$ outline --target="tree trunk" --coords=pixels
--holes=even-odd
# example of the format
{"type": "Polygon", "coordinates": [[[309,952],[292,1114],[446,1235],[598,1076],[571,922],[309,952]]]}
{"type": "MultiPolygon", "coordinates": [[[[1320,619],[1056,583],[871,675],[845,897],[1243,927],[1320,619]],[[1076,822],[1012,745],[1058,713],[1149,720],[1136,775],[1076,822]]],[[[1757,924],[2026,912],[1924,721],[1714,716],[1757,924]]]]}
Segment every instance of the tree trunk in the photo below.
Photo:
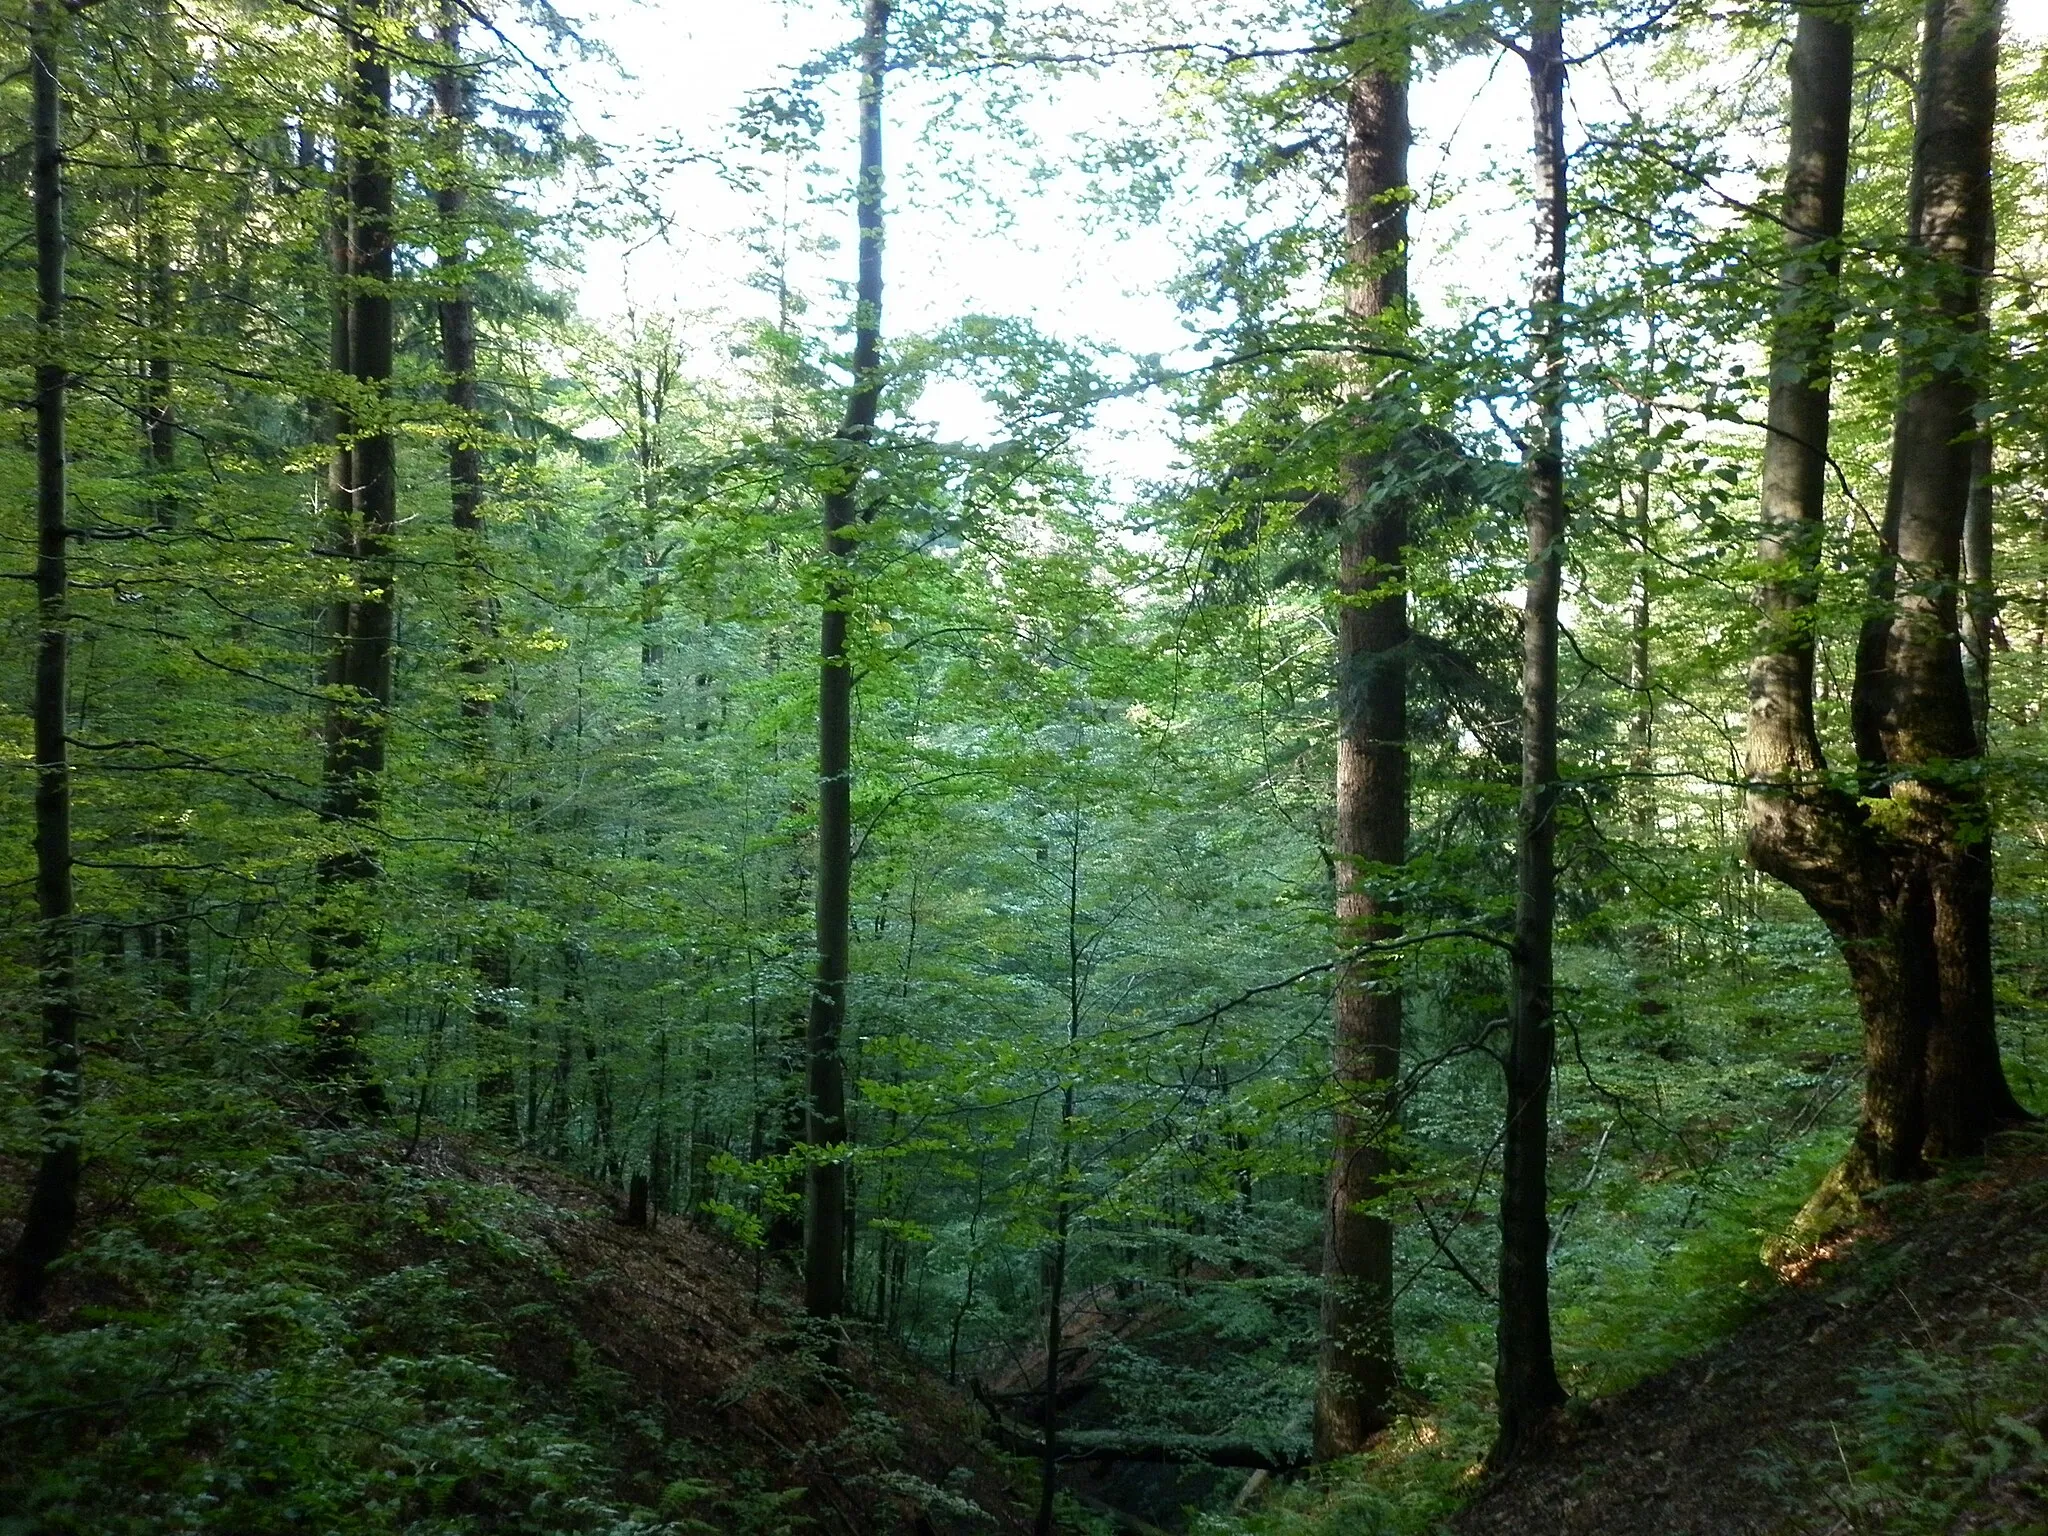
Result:
{"type": "Polygon", "coordinates": [[[2021,1116],[1998,1061],[1991,994],[1989,825],[1977,762],[1983,751],[1963,671],[1958,592],[1976,441],[1971,345],[1981,328],[1980,289],[1987,258],[1998,0],[1930,0],[1924,24],[1910,219],[1919,313],[1899,316],[1930,338],[1903,357],[1890,486],[1869,617],[1859,641],[1852,713],[1862,787],[1892,803],[1881,824],[1854,795],[1829,783],[1812,712],[1812,612],[1816,597],[1827,420],[1827,357],[1834,241],[1840,234],[1851,84],[1850,25],[1832,13],[1802,11],[1795,51],[1791,157],[1786,195],[1787,257],[1773,342],[1773,389],[1764,474],[1763,637],[1752,671],[1749,737],[1749,853],[1758,867],[1798,889],[1834,934],[1851,974],[1865,1031],[1865,1092],[1855,1146],[1816,1198],[1817,1204],[1926,1171],[1929,1160],[1979,1152],[1994,1129],[2021,1116]]]}
{"type": "MultiPolygon", "coordinates": [[[[1352,1454],[1390,1421],[1396,1369],[1393,1329],[1393,1228],[1382,1207],[1394,1119],[1404,1003],[1389,958],[1356,961],[1340,973],[1335,997],[1334,1076],[1338,1098],[1326,1195],[1320,1349],[1314,1420],[1314,1447],[1319,1460],[1352,1454]]],[[[1338,941],[1345,951],[1398,934],[1394,905],[1382,893],[1392,867],[1404,863],[1409,826],[1406,703],[1407,604],[1403,564],[1407,533],[1406,507],[1397,497],[1375,494],[1373,458],[1361,450],[1345,457],[1336,690],[1339,729],[1335,829],[1338,941]]],[[[1376,54],[1353,74],[1348,91],[1346,312],[1362,329],[1398,319],[1406,300],[1407,49],[1405,0],[1376,0],[1356,17],[1376,54]]]]}
{"type": "MultiPolygon", "coordinates": [[[[1646,452],[1632,489],[1632,528],[1636,559],[1630,602],[1629,690],[1633,703],[1630,733],[1630,771],[1634,779],[1630,800],[1632,831],[1639,842],[1647,846],[1655,833],[1656,805],[1654,786],[1656,706],[1653,686],[1651,573],[1653,560],[1652,469],[1647,451],[1653,439],[1654,411],[1647,381],[1637,404],[1637,427],[1646,452]]],[[[1654,377],[1657,364],[1657,315],[1646,287],[1646,370],[1654,377]]]]}
{"type": "Polygon", "coordinates": [[[1039,1446],[1040,1498],[1034,1529],[1035,1536],[1052,1536],[1058,1482],[1059,1444],[1060,1357],[1063,1340],[1063,1306],[1068,1273],[1072,1201],[1070,1186],[1073,1176],[1072,1135],[1076,1109],[1073,1054],[1080,1038],[1084,987],[1084,950],[1079,931],[1082,830],[1081,813],[1077,804],[1070,830],[1066,915],[1068,1013],[1065,1056],[1062,1063],[1063,1086],[1058,1131],[1057,1183],[1053,1193],[1053,1235],[1046,1266],[1047,1286],[1046,1361],[1042,1400],[1042,1432],[1039,1446]]]}
{"type": "MultiPolygon", "coordinates": [[[[165,201],[169,161],[167,113],[160,96],[153,104],[143,147],[146,174],[143,197],[144,319],[146,340],[142,384],[142,415],[151,526],[166,532],[176,526],[175,474],[177,429],[172,389],[173,366],[169,351],[176,307],[165,201]]],[[[159,46],[170,47],[173,30],[159,19],[155,31],[159,46]]]]}
{"type": "MultiPolygon", "coordinates": [[[[1963,662],[1970,695],[1971,713],[1981,751],[1989,755],[1989,739],[1992,655],[1996,636],[1997,595],[1993,571],[1995,442],[1988,423],[1979,424],[1973,443],[1970,492],[1965,518],[1962,553],[1964,586],[1963,627],[1963,662]]],[[[1988,230],[1982,259],[1987,274],[1995,264],[1995,231],[1988,230]]],[[[1992,218],[1987,198],[1986,221],[1992,218]]]]}
{"type": "Polygon", "coordinates": [[[82,1066],[78,1034],[67,724],[69,612],[66,440],[68,373],[64,347],[66,234],[63,207],[61,97],[57,72],[59,11],[52,0],[35,0],[30,9],[31,177],[37,280],[35,395],[38,550],[35,575],[38,633],[33,695],[35,856],[38,923],[36,946],[44,1057],[39,1093],[43,1140],[23,1227],[14,1250],[13,1316],[27,1318],[40,1312],[52,1263],[62,1254],[76,1225],[81,1162],[82,1066]]]}
{"type": "MultiPolygon", "coordinates": [[[[391,693],[396,505],[395,444],[389,419],[393,348],[393,186],[390,168],[390,69],[370,26],[351,22],[345,34],[351,65],[348,95],[350,147],[345,170],[348,234],[341,292],[346,311],[346,365],[353,387],[338,417],[337,483],[349,509],[344,545],[352,571],[348,602],[338,605],[329,675],[335,685],[327,716],[321,818],[338,844],[322,854],[316,870],[319,906],[310,947],[314,993],[307,1006],[316,1079],[349,1091],[371,1113],[382,1112],[386,1096],[371,1074],[365,1046],[369,1015],[362,998],[372,938],[364,909],[379,866],[366,838],[378,814],[391,693]]],[[[373,26],[377,10],[372,2],[362,7],[373,26]]]]}
{"type": "MultiPolygon", "coordinates": [[[[170,217],[167,202],[170,161],[170,95],[179,82],[171,61],[184,59],[184,44],[165,6],[158,5],[150,13],[153,60],[149,78],[151,94],[141,151],[146,171],[143,187],[141,228],[143,335],[140,403],[149,520],[155,531],[170,532],[178,524],[177,435],[171,344],[177,310],[170,217]]],[[[166,873],[158,887],[167,916],[145,934],[155,957],[159,994],[177,1011],[188,1014],[192,1011],[192,946],[189,896],[179,875],[166,873]]],[[[149,839],[163,846],[182,847],[184,832],[174,825],[154,829],[149,839]]]]}
{"type": "MultiPolygon", "coordinates": [[[[446,404],[449,412],[448,473],[463,608],[456,644],[461,686],[462,735],[484,816],[496,813],[490,794],[490,752],[494,699],[489,677],[497,614],[489,591],[477,365],[476,313],[467,257],[467,159],[473,114],[462,52],[462,15],[453,5],[443,5],[437,35],[445,56],[433,84],[446,167],[435,198],[441,225],[436,276],[444,287],[437,305],[446,404]]],[[[481,1069],[477,1083],[478,1112],[486,1128],[510,1143],[518,1141],[519,1121],[510,1011],[512,944],[492,910],[504,893],[488,847],[474,851],[465,875],[466,895],[477,911],[469,961],[477,990],[470,1013],[481,1069]]]]}
{"type": "MultiPolygon", "coordinates": [[[[1968,1156],[1980,1151],[1991,1132],[2021,1113],[2003,1075],[1994,1028],[1990,930],[1991,880],[1989,808],[1974,763],[1984,751],[1971,717],[1962,666],[1958,601],[1962,541],[1970,496],[1979,387],[1970,347],[1982,334],[1981,295],[1989,253],[1992,143],[2001,6],[1998,0],[1931,0],[1926,13],[1912,185],[1912,242],[1929,279],[1927,352],[1902,360],[1902,391],[1895,422],[1885,555],[1897,574],[1898,596],[1885,626],[1874,716],[1893,803],[1908,809],[1896,863],[1909,890],[1925,875],[1928,927],[1910,926],[1902,936],[1913,951],[1931,934],[1935,996],[1923,1026],[1910,1021],[1900,1047],[1924,1036],[1925,1158],[1968,1156]]],[[[1904,1164],[1903,1148],[1890,1148],[1889,1161],[1904,1164]]]]}
{"type": "MultiPolygon", "coordinates": [[[[846,642],[857,497],[864,453],[876,423],[881,385],[880,328],[882,293],[882,111],[890,0],[866,0],[860,56],[859,118],[858,263],[853,389],[837,439],[845,453],[842,482],[824,497],[824,530],[827,588],[821,615],[819,730],[819,849],[815,891],[817,970],[808,1019],[806,1140],[813,1149],[837,1146],[846,1140],[845,1071],[841,1048],[850,954],[852,676],[846,642]]],[[[844,1159],[816,1157],[807,1167],[805,1195],[805,1304],[813,1316],[835,1317],[845,1310],[846,1172],[844,1159]]]]}
{"type": "Polygon", "coordinates": [[[1497,1465],[1513,1459],[1565,1396],[1554,1365],[1548,1294],[1547,1138],[1549,1089],[1554,1057],[1553,980],[1557,782],[1558,617],[1564,536],[1563,425],[1566,385],[1563,306],[1568,216],[1563,111],[1566,72],[1559,8],[1545,6],[1525,51],[1533,94],[1536,263],[1531,306],[1535,407],[1529,431],[1525,512],[1528,546],[1522,670],[1522,760],[1504,1127],[1496,1378],[1500,1426],[1492,1458],[1497,1465]]]}

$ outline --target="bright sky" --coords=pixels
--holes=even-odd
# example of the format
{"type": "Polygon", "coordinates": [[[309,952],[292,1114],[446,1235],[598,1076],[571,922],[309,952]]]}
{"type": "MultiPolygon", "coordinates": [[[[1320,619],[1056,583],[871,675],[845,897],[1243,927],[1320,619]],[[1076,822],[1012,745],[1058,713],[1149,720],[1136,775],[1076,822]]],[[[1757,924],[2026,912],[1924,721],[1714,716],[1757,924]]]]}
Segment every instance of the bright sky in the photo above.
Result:
{"type": "MultiPolygon", "coordinates": [[[[1026,317],[1051,334],[1131,354],[1182,353],[1189,335],[1168,293],[1205,222],[1238,216],[1242,207],[1229,187],[1197,177],[1157,224],[1109,218],[1086,204],[1074,144],[1116,137],[1125,120],[1156,132],[1163,112],[1159,79],[1136,65],[1099,74],[965,83],[960,101],[940,102],[930,81],[892,75],[886,141],[889,212],[885,327],[893,335],[935,328],[965,313],[1026,317]],[[995,94],[1013,82],[1022,94],[1006,105],[995,94]]],[[[753,93],[783,81],[792,67],[858,35],[855,0],[583,0],[586,33],[613,50],[627,75],[582,65],[564,74],[582,126],[620,149],[620,160],[657,168],[653,184],[672,227],[633,249],[605,240],[589,248],[579,304],[597,322],[655,309],[701,317],[689,331],[708,342],[734,318],[773,314],[773,299],[756,284],[764,260],[748,239],[785,218],[809,237],[792,255],[793,285],[813,303],[807,324],[836,331],[849,321],[851,82],[830,90],[819,178],[783,177],[744,191],[719,174],[739,111],[753,93]]],[[[1519,171],[1528,153],[1527,83],[1519,61],[1497,55],[1462,60],[1420,82],[1411,103],[1417,138],[1410,165],[1420,198],[1411,225],[1413,290],[1425,309],[1463,302],[1519,303],[1526,288],[1527,216],[1511,183],[1488,168],[1519,171]]],[[[1152,401],[1116,403],[1082,449],[1088,460],[1126,484],[1172,472],[1173,420],[1152,401]]],[[[1614,57],[1574,72],[1574,115],[1611,117],[1622,91],[1669,103],[1682,87],[1614,79],[1614,57]]],[[[983,437],[996,423],[965,384],[935,386],[919,406],[946,436],[983,437]]],[[[1203,36],[1202,22],[1189,19],[1178,35],[1203,36]]],[[[2039,34],[2045,15],[2018,27],[2039,34]]]]}

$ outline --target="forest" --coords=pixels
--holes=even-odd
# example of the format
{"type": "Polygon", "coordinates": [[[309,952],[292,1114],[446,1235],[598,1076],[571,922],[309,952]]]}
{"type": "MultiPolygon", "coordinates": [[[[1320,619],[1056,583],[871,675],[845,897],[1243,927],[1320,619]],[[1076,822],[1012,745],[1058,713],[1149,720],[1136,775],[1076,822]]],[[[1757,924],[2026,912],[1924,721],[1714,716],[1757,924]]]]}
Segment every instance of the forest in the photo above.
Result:
{"type": "Polygon", "coordinates": [[[205,0],[4,0],[0,86],[0,755],[0,1533],[1195,1533],[1199,1534],[2048,1532],[2048,664],[2048,8],[2030,0],[205,0]]]}

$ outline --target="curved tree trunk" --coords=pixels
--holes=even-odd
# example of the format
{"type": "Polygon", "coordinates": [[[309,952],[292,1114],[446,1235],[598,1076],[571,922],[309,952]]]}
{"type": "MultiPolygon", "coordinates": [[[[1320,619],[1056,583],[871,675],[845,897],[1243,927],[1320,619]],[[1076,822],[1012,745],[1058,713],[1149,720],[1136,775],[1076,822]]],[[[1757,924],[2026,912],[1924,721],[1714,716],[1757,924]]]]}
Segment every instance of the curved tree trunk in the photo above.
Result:
{"type": "Polygon", "coordinates": [[[1752,668],[1748,750],[1750,855],[1758,867],[1798,889],[1834,934],[1850,972],[1865,1030],[1865,1092],[1855,1146],[1817,1200],[1924,1173],[1930,1160],[1980,1152],[1993,1130],[2022,1116],[1998,1061],[1991,987],[1991,831],[1977,763],[1984,749],[1964,673],[1958,596],[1978,437],[1970,343],[1981,329],[1981,280],[1986,266],[1999,0],[1930,0],[1925,17],[1910,212],[1919,314],[1909,317],[1930,339],[1903,359],[1886,518],[1871,584],[1872,610],[1859,639],[1853,708],[1858,778],[1865,797],[1890,800],[1882,817],[1830,779],[1812,715],[1813,635],[1828,430],[1828,347],[1849,138],[1853,7],[1803,9],[1794,52],[1791,150],[1784,213],[1787,255],[1772,342],[1773,385],[1764,472],[1760,649],[1752,668]]]}
{"type": "MultiPolygon", "coordinates": [[[[1314,1423],[1315,1455],[1327,1459],[1354,1453],[1390,1420],[1397,1377],[1393,1330],[1393,1229],[1381,1206],[1395,1116],[1403,1006],[1392,959],[1377,956],[1344,969],[1335,992],[1334,1077],[1338,1096],[1325,1207],[1321,1336],[1314,1423]]],[[[1336,691],[1339,737],[1335,810],[1338,940],[1346,951],[1399,934],[1394,906],[1382,894],[1386,868],[1404,863],[1409,828],[1406,687],[1407,607],[1405,581],[1406,509],[1396,498],[1374,496],[1372,458],[1361,451],[1345,458],[1336,691]]],[[[1405,0],[1376,0],[1356,17],[1376,54],[1354,72],[1349,88],[1346,178],[1349,317],[1367,328],[1405,305],[1408,119],[1405,0]]]]}

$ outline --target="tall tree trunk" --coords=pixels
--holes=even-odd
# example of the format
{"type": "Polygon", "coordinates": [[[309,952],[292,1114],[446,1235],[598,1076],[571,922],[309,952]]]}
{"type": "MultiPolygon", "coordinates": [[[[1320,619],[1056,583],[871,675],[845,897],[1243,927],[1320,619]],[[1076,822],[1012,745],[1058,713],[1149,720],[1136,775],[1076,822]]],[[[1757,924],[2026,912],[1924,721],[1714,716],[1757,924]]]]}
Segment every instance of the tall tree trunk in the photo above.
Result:
{"type": "Polygon", "coordinates": [[[1557,783],[1558,617],[1564,537],[1563,422],[1566,388],[1563,305],[1568,209],[1562,114],[1566,79],[1560,9],[1545,5],[1524,51],[1533,93],[1536,261],[1531,307],[1535,408],[1529,430],[1525,511],[1528,551],[1522,642],[1522,760],[1503,1148],[1496,1378],[1500,1427],[1492,1458],[1498,1465],[1514,1458],[1564,1396],[1554,1365],[1548,1294],[1547,1140],[1549,1091],[1554,1057],[1553,976],[1557,783]]]}
{"type": "MultiPolygon", "coordinates": [[[[168,195],[170,159],[169,91],[174,87],[170,60],[181,55],[181,42],[166,10],[159,5],[150,11],[149,26],[153,56],[148,76],[151,95],[142,132],[141,157],[144,166],[139,237],[142,365],[139,400],[147,513],[153,530],[170,533],[177,526],[177,431],[171,350],[176,307],[168,195]]],[[[167,911],[139,936],[152,957],[159,994],[179,1012],[191,1011],[191,923],[183,880],[168,873],[157,882],[158,898],[167,911]]],[[[151,829],[147,840],[174,849],[183,846],[184,831],[174,824],[151,829]]]]}
{"type": "Polygon", "coordinates": [[[61,95],[57,71],[60,10],[51,0],[34,0],[30,10],[31,186],[37,277],[35,396],[38,551],[35,576],[38,631],[33,697],[35,887],[39,922],[36,947],[45,1064],[38,1091],[44,1137],[23,1228],[14,1250],[13,1315],[28,1318],[41,1311],[50,1267],[63,1251],[76,1224],[81,1163],[82,1060],[79,1048],[67,730],[69,606],[66,445],[68,369],[64,345],[66,234],[63,204],[61,95]]]}
{"type": "Polygon", "coordinates": [[[1923,331],[1931,340],[1903,358],[1891,478],[1870,613],[1859,641],[1852,713],[1862,787],[1893,804],[1881,826],[1856,797],[1828,782],[1812,714],[1812,635],[1825,467],[1829,285],[1846,173],[1851,64],[1849,19],[1818,8],[1803,10],[1795,46],[1792,139],[1786,198],[1787,258],[1773,343],[1773,390],[1764,475],[1763,636],[1751,676],[1749,846],[1757,867],[1797,888],[1838,939],[1865,1024],[1865,1092],[1856,1142],[1815,1203],[1924,1172],[1930,1159],[1978,1152],[1992,1131],[2021,1116],[1998,1060],[1991,999],[1989,809],[1973,765],[1983,752],[1963,672],[1958,591],[1976,440],[1971,344],[1981,328],[1980,295],[1987,245],[1999,6],[1996,0],[1930,0],[1925,17],[1910,210],[1916,281],[1900,331],[1923,331]]]}
{"type": "Polygon", "coordinates": [[[635,407],[635,449],[641,505],[640,606],[642,685],[647,698],[652,738],[658,742],[666,736],[665,668],[667,660],[663,626],[666,604],[661,524],[661,484],[664,467],[664,425],[672,383],[672,338],[665,328],[647,327],[640,332],[639,341],[658,334],[663,351],[654,361],[650,378],[644,358],[635,357],[631,365],[630,387],[635,407]]]}
{"type": "MultiPolygon", "coordinates": [[[[1981,752],[1989,753],[1992,654],[1996,638],[1997,595],[1993,569],[1995,444],[1989,424],[1980,424],[1973,442],[1970,491],[1965,520],[1962,554],[1964,589],[1962,620],[1963,662],[1970,694],[1971,712],[1981,752]]],[[[1995,227],[1988,229],[1982,262],[1987,273],[1995,266],[1995,227]]],[[[1992,218],[1989,199],[1985,200],[1988,226],[1992,218]]]]}
{"type": "MultiPolygon", "coordinates": [[[[1629,690],[1633,704],[1630,732],[1630,769],[1635,781],[1630,799],[1632,830],[1639,841],[1647,845],[1654,833],[1656,803],[1651,776],[1654,770],[1656,713],[1651,650],[1653,619],[1650,583],[1653,558],[1652,469],[1646,452],[1632,489],[1632,529],[1636,560],[1630,602],[1629,690]]],[[[1646,289],[1646,368],[1653,376],[1657,363],[1657,316],[1646,289]]],[[[1653,439],[1654,411],[1647,385],[1637,407],[1637,429],[1646,449],[1653,439]]]]}
{"type": "MultiPolygon", "coordinates": [[[[456,646],[461,684],[462,733],[483,815],[491,819],[497,810],[489,785],[494,695],[490,679],[497,616],[489,589],[477,361],[476,307],[468,262],[468,153],[473,112],[464,58],[462,12],[444,3],[437,28],[444,59],[433,83],[444,164],[435,198],[441,226],[436,275],[443,287],[437,306],[446,405],[449,411],[448,476],[463,608],[456,646]]],[[[478,1110],[485,1127],[510,1143],[519,1137],[514,1046],[507,1000],[511,989],[512,947],[493,909],[504,894],[491,849],[482,846],[473,852],[465,877],[466,895],[477,911],[469,958],[476,989],[471,1018],[481,1069],[477,1084],[478,1110]]]]}
{"type": "MultiPolygon", "coordinates": [[[[848,610],[853,600],[850,566],[862,460],[877,418],[881,385],[880,328],[883,287],[882,112],[890,0],[866,0],[860,56],[859,114],[858,249],[853,390],[837,438],[845,453],[840,483],[824,497],[824,538],[828,585],[821,615],[819,731],[819,849],[815,892],[817,967],[808,1020],[806,1139],[813,1149],[842,1144],[846,1138],[845,1071],[841,1050],[850,953],[852,676],[846,642],[848,610]]],[[[807,1168],[805,1198],[805,1303],[812,1316],[835,1317],[845,1310],[846,1170],[843,1158],[814,1158],[807,1168]]]]}
{"type": "Polygon", "coordinates": [[[1072,1138],[1076,1107],[1073,1054],[1080,1038],[1085,985],[1084,950],[1079,927],[1082,837],[1082,818],[1077,803],[1070,828],[1065,917],[1068,1012],[1056,1170],[1056,1186],[1053,1192],[1053,1234],[1046,1267],[1047,1311],[1040,1456],[1040,1496],[1033,1536],[1053,1536],[1057,1480],[1064,1297],[1069,1270],[1073,1166],[1072,1138]]]}
{"type": "Polygon", "coordinates": [[[151,32],[164,55],[155,61],[150,77],[153,98],[142,148],[146,173],[143,186],[143,303],[145,338],[142,392],[145,461],[152,526],[165,532],[176,525],[175,484],[177,427],[172,388],[173,366],[169,347],[176,309],[166,199],[169,164],[168,109],[162,97],[169,83],[163,78],[176,34],[167,17],[160,12],[152,16],[151,32]]]}
{"type": "MultiPolygon", "coordinates": [[[[1335,998],[1334,1077],[1338,1097],[1326,1194],[1320,1346],[1314,1421],[1314,1448],[1319,1460],[1352,1454],[1390,1421],[1397,1377],[1393,1329],[1393,1228],[1382,1208],[1394,1120],[1404,1004],[1390,958],[1358,960],[1340,972],[1335,998]]],[[[1405,583],[1406,507],[1398,497],[1374,491],[1374,457],[1361,450],[1345,458],[1336,690],[1339,723],[1335,834],[1338,940],[1345,952],[1398,934],[1394,904],[1383,894],[1390,868],[1405,862],[1409,825],[1406,702],[1407,605],[1405,583]]],[[[1355,19],[1373,54],[1355,70],[1348,88],[1346,312],[1364,329],[1397,319],[1405,303],[1408,122],[1406,0],[1373,0],[1355,19]]]]}
{"type": "Polygon", "coordinates": [[[329,674],[337,686],[328,710],[321,818],[337,843],[321,855],[316,871],[319,906],[311,942],[313,994],[307,1006],[316,1079],[351,1092],[370,1113],[382,1112],[386,1097],[371,1073],[364,1042],[369,1015],[362,999],[372,938],[365,910],[379,864],[367,838],[378,814],[391,696],[396,505],[395,444],[389,419],[393,354],[393,250],[389,64],[375,35],[376,0],[366,0],[344,31],[350,61],[345,168],[348,234],[342,288],[346,314],[347,407],[338,412],[338,481],[349,510],[344,544],[351,568],[348,602],[338,606],[329,674]]]}
{"type": "Polygon", "coordinates": [[[1924,1083],[1903,1089],[1924,1096],[1925,1158],[1963,1157],[1980,1151],[1991,1131],[2021,1114],[2002,1073],[1994,1026],[1990,936],[1992,880],[1989,810],[1980,775],[1958,766],[1982,757],[1983,747],[1971,718],[1959,644],[1961,549],[1970,496],[1980,387],[1970,353],[1983,332],[1982,289],[1988,258],[2000,0],[1931,0],[1926,12],[1913,170],[1911,238],[1929,279],[1930,347],[1902,360],[1902,393],[1896,413],[1885,553],[1898,574],[1898,594],[1883,636],[1880,699],[1874,712],[1892,801],[1908,810],[1899,862],[1908,890],[1926,880],[1935,998],[1924,1026],[1909,1022],[1896,1045],[1924,1039],[1924,1083]]]}
{"type": "Polygon", "coordinates": [[[1830,423],[1831,344],[1838,301],[1835,294],[1848,165],[1853,69],[1854,14],[1824,4],[1800,9],[1791,63],[1790,144],[1782,209],[1785,255],[1771,343],[1771,387],[1763,461],[1758,603],[1762,619],[1758,653],[1750,666],[1747,738],[1749,850],[1756,865],[1801,889],[1805,870],[1861,866],[1865,850],[1844,832],[1857,822],[1848,796],[1830,787],[1814,720],[1814,632],[1830,423]]]}

